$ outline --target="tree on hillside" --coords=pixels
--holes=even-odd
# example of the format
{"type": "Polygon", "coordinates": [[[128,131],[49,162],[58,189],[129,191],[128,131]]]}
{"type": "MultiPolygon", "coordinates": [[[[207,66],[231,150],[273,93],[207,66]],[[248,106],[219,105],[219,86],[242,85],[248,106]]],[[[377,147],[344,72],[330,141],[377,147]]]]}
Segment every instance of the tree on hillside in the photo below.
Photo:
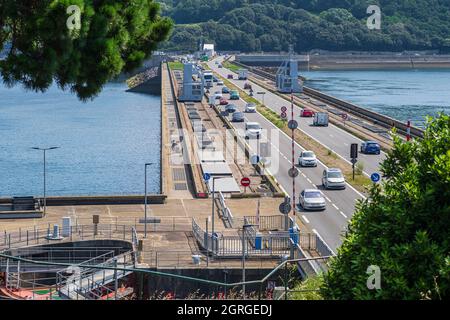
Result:
{"type": "Polygon", "coordinates": [[[337,257],[332,260],[329,271],[325,276],[322,294],[327,299],[449,299],[450,293],[450,116],[442,114],[437,118],[428,120],[424,138],[410,143],[395,137],[393,150],[389,152],[387,158],[380,167],[385,179],[381,186],[372,186],[369,199],[359,203],[351,222],[344,242],[338,252],[337,257]],[[373,271],[368,272],[368,266],[379,266],[381,289],[368,289],[367,282],[373,271]]]}
{"type": "Polygon", "coordinates": [[[103,0],[96,1],[88,0],[62,0],[58,1],[46,0],[29,1],[25,0],[2,0],[0,8],[0,51],[7,42],[11,46],[6,51],[6,58],[0,61],[0,72],[6,85],[12,86],[21,82],[28,90],[45,91],[55,81],[61,89],[68,89],[77,94],[80,99],[85,100],[96,96],[101,90],[104,84],[124,71],[129,71],[137,67],[157,48],[158,44],[167,38],[172,27],[172,20],[159,17],[159,4],[151,0],[120,0],[115,1],[103,0]],[[73,28],[68,28],[68,23],[74,20],[73,12],[66,10],[74,4],[80,9],[80,23],[73,28]]]}

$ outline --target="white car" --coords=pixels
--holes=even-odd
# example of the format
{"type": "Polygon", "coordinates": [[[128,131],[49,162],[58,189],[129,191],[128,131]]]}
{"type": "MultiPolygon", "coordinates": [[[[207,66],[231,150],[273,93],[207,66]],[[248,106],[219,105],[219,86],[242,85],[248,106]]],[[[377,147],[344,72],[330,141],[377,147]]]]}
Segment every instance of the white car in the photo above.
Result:
{"type": "Polygon", "coordinates": [[[261,136],[262,129],[259,123],[255,122],[247,122],[245,125],[245,139],[248,139],[257,138],[261,136]]]}
{"type": "Polygon", "coordinates": [[[247,103],[245,108],[245,112],[248,113],[255,113],[256,111],[256,105],[253,103],[247,103]]]}
{"type": "Polygon", "coordinates": [[[322,184],[325,189],[345,189],[346,185],[345,178],[341,170],[337,168],[329,168],[323,171],[322,181],[322,184]]]}
{"type": "Polygon", "coordinates": [[[313,151],[304,151],[300,153],[300,155],[298,159],[298,163],[300,167],[317,167],[317,160],[316,156],[313,151]]]}
{"type": "Polygon", "coordinates": [[[223,86],[224,84],[225,83],[221,80],[218,80],[217,85],[219,86],[223,86]]]}
{"type": "Polygon", "coordinates": [[[303,190],[300,194],[300,198],[299,203],[301,207],[305,210],[325,210],[326,208],[326,202],[322,192],[316,189],[305,189],[307,190],[303,190]]]}
{"type": "Polygon", "coordinates": [[[215,94],[215,99],[222,99],[223,97],[222,92],[220,91],[216,91],[215,94]]]}

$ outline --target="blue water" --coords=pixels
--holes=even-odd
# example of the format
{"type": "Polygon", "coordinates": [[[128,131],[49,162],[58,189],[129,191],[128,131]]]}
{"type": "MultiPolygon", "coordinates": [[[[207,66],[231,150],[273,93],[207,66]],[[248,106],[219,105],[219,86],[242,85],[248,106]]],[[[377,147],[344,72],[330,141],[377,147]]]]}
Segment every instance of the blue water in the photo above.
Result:
{"type": "Polygon", "coordinates": [[[149,162],[155,163],[148,168],[148,191],[156,193],[160,191],[160,97],[126,92],[126,85],[121,83],[111,83],[106,85],[102,93],[93,102],[83,103],[69,92],[63,92],[54,86],[46,93],[27,92],[18,86],[11,89],[5,88],[0,82],[0,196],[41,195],[43,190],[43,153],[29,148],[36,147],[58,146],[62,148],[47,152],[47,195],[101,195],[124,194],[142,194],[144,189],[144,163],[149,162]]]}
{"type": "Polygon", "coordinates": [[[308,78],[306,85],[337,97],[399,120],[404,121],[411,119],[415,126],[424,127],[426,115],[435,116],[441,111],[450,114],[450,70],[440,69],[442,70],[409,70],[369,71],[314,71],[301,73],[308,78]]]}

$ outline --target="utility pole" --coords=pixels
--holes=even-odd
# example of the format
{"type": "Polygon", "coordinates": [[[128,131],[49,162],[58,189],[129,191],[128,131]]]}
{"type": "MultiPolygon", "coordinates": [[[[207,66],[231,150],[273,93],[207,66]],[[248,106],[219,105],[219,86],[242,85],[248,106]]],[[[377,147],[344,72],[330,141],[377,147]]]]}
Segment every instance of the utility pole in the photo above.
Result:
{"type": "Polygon", "coordinates": [[[145,179],[145,185],[144,190],[145,196],[144,203],[145,201],[144,210],[144,220],[145,218],[144,225],[144,238],[147,238],[147,202],[148,204],[147,195],[147,167],[153,164],[154,163],[146,163],[145,166],[145,176],[144,181],[145,179]]]}

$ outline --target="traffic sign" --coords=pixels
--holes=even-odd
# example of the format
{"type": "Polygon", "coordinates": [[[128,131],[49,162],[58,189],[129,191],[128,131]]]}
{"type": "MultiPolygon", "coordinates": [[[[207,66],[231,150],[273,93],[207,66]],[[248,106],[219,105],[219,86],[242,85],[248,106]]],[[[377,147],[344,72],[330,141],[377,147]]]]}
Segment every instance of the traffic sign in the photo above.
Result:
{"type": "Polygon", "coordinates": [[[205,181],[209,181],[211,177],[209,173],[205,173],[203,174],[203,178],[205,181]]]}
{"type": "Polygon", "coordinates": [[[282,108],[281,106],[281,111],[284,113],[288,112],[287,111],[287,107],[283,106],[282,108]]]}
{"type": "Polygon", "coordinates": [[[288,172],[288,175],[292,178],[296,178],[299,174],[299,172],[297,168],[290,168],[288,172]]]}
{"type": "Polygon", "coordinates": [[[371,178],[372,182],[376,183],[380,181],[381,179],[381,178],[380,174],[376,173],[373,173],[371,176],[371,178]]]}
{"type": "Polygon", "coordinates": [[[348,119],[348,114],[342,114],[341,116],[344,121],[348,119]]]}
{"type": "Polygon", "coordinates": [[[350,154],[350,158],[353,159],[357,159],[358,157],[358,145],[357,143],[353,143],[352,145],[351,143],[350,154]]]}
{"type": "Polygon", "coordinates": [[[279,209],[280,213],[284,214],[286,214],[284,215],[289,214],[290,210],[291,212],[292,207],[290,203],[285,202],[280,204],[279,209]]]}
{"type": "Polygon", "coordinates": [[[298,128],[298,122],[295,120],[290,120],[288,124],[289,129],[294,130],[298,128]]]}
{"type": "Polygon", "coordinates": [[[285,120],[286,118],[287,120],[287,113],[286,112],[282,112],[281,114],[281,118],[285,120]]]}
{"type": "Polygon", "coordinates": [[[248,177],[245,177],[241,179],[241,185],[244,187],[248,187],[250,185],[251,181],[248,177]]]}

